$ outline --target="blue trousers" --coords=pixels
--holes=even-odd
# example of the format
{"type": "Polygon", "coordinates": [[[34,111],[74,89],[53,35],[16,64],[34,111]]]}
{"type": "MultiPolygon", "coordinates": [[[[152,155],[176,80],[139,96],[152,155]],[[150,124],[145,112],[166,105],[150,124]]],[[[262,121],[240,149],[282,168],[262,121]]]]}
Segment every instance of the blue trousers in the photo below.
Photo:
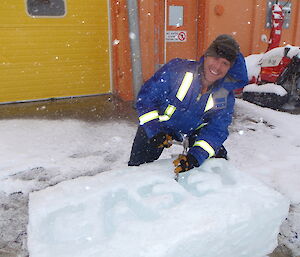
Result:
{"type": "Polygon", "coordinates": [[[141,164],[152,162],[158,159],[160,156],[164,148],[160,148],[154,147],[149,143],[149,140],[143,127],[139,126],[136,133],[132,147],[130,158],[128,164],[128,166],[138,166],[141,164]]]}

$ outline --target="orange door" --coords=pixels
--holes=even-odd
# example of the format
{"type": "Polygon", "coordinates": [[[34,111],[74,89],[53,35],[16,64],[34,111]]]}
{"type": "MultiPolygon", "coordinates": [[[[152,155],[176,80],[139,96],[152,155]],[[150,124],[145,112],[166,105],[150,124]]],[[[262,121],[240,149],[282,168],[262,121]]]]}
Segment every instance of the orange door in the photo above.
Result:
{"type": "Polygon", "coordinates": [[[197,42],[197,28],[198,22],[197,23],[198,12],[198,0],[165,0],[165,19],[164,58],[164,62],[167,62],[171,59],[175,58],[196,59],[197,57],[197,51],[198,47],[197,42]]]}

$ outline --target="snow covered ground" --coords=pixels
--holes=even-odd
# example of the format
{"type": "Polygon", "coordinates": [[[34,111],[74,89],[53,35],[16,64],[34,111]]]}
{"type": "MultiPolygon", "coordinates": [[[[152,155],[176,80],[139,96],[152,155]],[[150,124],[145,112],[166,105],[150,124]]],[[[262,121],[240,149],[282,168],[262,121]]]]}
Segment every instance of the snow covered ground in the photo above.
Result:
{"type": "MultiPolygon", "coordinates": [[[[118,169],[126,166],[130,151],[131,145],[137,125],[125,121],[120,123],[112,121],[105,123],[91,123],[74,120],[0,120],[0,140],[1,144],[0,155],[0,207],[0,256],[11,256],[4,253],[20,253],[20,256],[26,256],[26,228],[28,220],[28,193],[46,188],[59,182],[83,176],[91,176],[104,171],[118,169]]],[[[279,112],[269,109],[259,107],[241,100],[237,100],[234,123],[230,126],[230,135],[225,145],[229,153],[229,163],[238,169],[258,179],[265,184],[281,193],[291,201],[290,212],[288,217],[281,227],[279,238],[279,243],[286,253],[286,256],[300,256],[300,170],[299,166],[300,146],[300,116],[279,112]]],[[[178,154],[182,150],[180,146],[174,146],[163,154],[162,159],[168,159],[173,154],[178,154]]]]}

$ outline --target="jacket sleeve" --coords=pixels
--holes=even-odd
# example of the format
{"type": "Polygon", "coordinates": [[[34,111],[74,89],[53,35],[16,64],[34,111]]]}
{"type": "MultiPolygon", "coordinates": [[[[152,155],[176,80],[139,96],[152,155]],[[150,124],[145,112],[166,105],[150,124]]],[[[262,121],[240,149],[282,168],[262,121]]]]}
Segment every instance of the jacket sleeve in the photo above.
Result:
{"type": "Polygon", "coordinates": [[[172,67],[175,59],[166,64],[153,75],[149,80],[145,82],[138,94],[137,99],[136,105],[139,118],[139,123],[145,130],[149,139],[162,131],[161,125],[159,121],[159,108],[167,102],[167,97],[169,93],[170,89],[170,77],[169,72],[172,67]]]}
{"type": "Polygon", "coordinates": [[[229,135],[228,127],[231,123],[233,114],[234,106],[235,99],[234,98],[233,92],[230,92],[228,96],[227,107],[223,109],[215,111],[210,114],[207,119],[207,125],[202,128],[195,141],[194,145],[190,148],[189,153],[193,155],[197,159],[199,166],[207,159],[215,155],[229,135]]]}
{"type": "Polygon", "coordinates": [[[248,84],[248,77],[247,68],[244,57],[241,53],[238,56],[238,57],[233,66],[234,67],[231,67],[227,74],[226,78],[230,80],[230,77],[234,82],[233,84],[232,81],[228,82],[225,82],[223,86],[229,90],[239,89],[244,87],[244,86],[248,84]]]}

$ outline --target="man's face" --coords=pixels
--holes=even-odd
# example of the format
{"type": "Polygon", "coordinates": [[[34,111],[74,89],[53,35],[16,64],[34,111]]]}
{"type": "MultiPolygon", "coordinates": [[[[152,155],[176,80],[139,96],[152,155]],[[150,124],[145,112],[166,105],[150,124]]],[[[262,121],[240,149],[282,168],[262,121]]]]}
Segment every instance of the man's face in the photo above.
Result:
{"type": "Polygon", "coordinates": [[[223,58],[208,56],[207,55],[204,59],[204,79],[208,85],[210,85],[214,83],[216,81],[224,77],[227,73],[231,66],[230,62],[227,59],[223,58]]]}

